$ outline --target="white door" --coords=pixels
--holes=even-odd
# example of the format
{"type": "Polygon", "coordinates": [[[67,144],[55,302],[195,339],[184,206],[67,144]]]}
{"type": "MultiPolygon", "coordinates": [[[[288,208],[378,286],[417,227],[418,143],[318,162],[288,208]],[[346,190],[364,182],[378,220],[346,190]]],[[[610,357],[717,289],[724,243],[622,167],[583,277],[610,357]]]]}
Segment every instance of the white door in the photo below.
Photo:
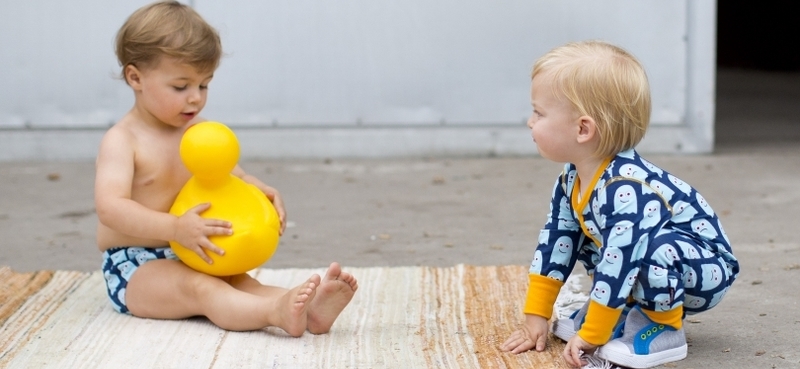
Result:
{"type": "MultiPolygon", "coordinates": [[[[305,0],[283,2],[252,0],[230,2],[195,0],[190,3],[221,33],[225,55],[212,83],[205,117],[227,123],[237,131],[245,157],[385,157],[390,156],[531,154],[536,152],[524,125],[529,113],[529,71],[535,58],[553,47],[572,40],[603,39],[622,46],[641,59],[647,70],[653,91],[652,127],[639,149],[645,152],[710,152],[713,147],[716,3],[712,0],[647,2],[634,0],[554,1],[407,0],[398,2],[359,0],[325,2],[305,0]]],[[[69,3],[33,0],[0,4],[0,160],[93,158],[102,132],[131,107],[133,97],[125,83],[112,77],[119,69],[113,54],[113,36],[129,13],[150,1],[112,2],[101,0],[77,0],[69,3]]]]}

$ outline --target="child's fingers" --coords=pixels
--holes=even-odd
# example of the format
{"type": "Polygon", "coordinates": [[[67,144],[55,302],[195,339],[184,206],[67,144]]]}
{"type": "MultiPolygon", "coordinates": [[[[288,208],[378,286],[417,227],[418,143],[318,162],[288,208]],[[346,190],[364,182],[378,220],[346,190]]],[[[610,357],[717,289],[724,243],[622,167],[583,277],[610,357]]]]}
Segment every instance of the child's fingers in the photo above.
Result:
{"type": "Polygon", "coordinates": [[[500,345],[501,350],[504,351],[509,351],[513,348],[513,344],[514,340],[513,336],[511,337],[510,337],[500,345]]]}
{"type": "MultiPolygon", "coordinates": [[[[217,246],[211,242],[207,240],[205,242],[201,244],[202,248],[203,248],[210,251],[215,253],[221,256],[224,255],[225,251],[217,246]]],[[[209,257],[206,261],[210,264],[211,264],[211,260],[209,257]]]]}
{"type": "Polygon", "coordinates": [[[565,350],[564,356],[569,364],[575,367],[583,367],[581,357],[582,353],[580,349],[577,345],[568,345],[565,350]]]}
{"type": "Polygon", "coordinates": [[[524,338],[524,333],[520,330],[515,330],[503,344],[503,346],[507,346],[520,339],[520,338],[524,338]]]}
{"type": "Polygon", "coordinates": [[[510,351],[514,354],[518,354],[530,350],[534,346],[532,341],[526,336],[524,332],[520,331],[516,331],[502,346],[503,350],[510,351]]]}
{"type": "Polygon", "coordinates": [[[282,235],[285,230],[286,226],[286,216],[284,211],[281,211],[277,214],[279,214],[280,226],[281,224],[280,234],[282,235]]]}
{"type": "Polygon", "coordinates": [[[536,351],[542,351],[546,348],[547,335],[542,334],[544,335],[540,335],[536,341],[536,351]]]}
{"type": "Polygon", "coordinates": [[[202,245],[198,245],[193,251],[204,261],[208,264],[212,264],[213,260],[205,253],[204,248],[202,245]]]}
{"type": "Polygon", "coordinates": [[[511,351],[519,345],[519,337],[512,336],[508,339],[501,345],[501,349],[504,351],[511,351]]]}
{"type": "Polygon", "coordinates": [[[533,346],[532,341],[527,340],[523,340],[519,345],[512,350],[512,353],[517,354],[525,352],[530,350],[533,346]]]}
{"type": "Polygon", "coordinates": [[[198,215],[205,211],[209,209],[211,205],[210,203],[202,203],[188,210],[187,212],[192,212],[198,214],[198,215]]]}
{"type": "Polygon", "coordinates": [[[205,220],[205,224],[206,228],[204,233],[206,236],[217,235],[231,235],[233,232],[231,223],[226,221],[218,220],[205,220]]]}
{"type": "Polygon", "coordinates": [[[228,221],[217,219],[207,219],[205,224],[211,226],[224,227],[228,228],[232,227],[232,223],[228,221]]]}

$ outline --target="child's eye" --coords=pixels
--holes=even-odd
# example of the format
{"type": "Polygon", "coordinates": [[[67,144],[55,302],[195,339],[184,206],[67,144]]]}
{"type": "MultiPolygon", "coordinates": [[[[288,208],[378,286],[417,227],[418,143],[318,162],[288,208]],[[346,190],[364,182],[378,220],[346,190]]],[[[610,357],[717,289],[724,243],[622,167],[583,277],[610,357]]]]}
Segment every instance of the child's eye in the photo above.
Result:
{"type": "Polygon", "coordinates": [[[208,89],[208,85],[201,85],[198,87],[202,90],[208,89]]]}
{"type": "Polygon", "coordinates": [[[173,86],[173,88],[177,91],[181,91],[185,90],[187,86],[173,86]]]}

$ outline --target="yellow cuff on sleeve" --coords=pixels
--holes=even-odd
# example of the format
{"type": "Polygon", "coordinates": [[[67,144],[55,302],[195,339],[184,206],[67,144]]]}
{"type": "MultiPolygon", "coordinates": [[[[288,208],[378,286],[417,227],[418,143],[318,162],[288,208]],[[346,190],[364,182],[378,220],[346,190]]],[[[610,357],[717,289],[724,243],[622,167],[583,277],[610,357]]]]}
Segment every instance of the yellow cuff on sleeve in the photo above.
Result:
{"type": "Polygon", "coordinates": [[[615,326],[622,312],[622,309],[614,309],[601,304],[594,301],[590,300],[588,309],[582,325],[577,334],[588,343],[595,345],[601,345],[608,342],[613,332],[615,326]]]}
{"type": "Polygon", "coordinates": [[[537,315],[549,320],[552,315],[554,305],[563,282],[537,274],[529,274],[529,283],[526,300],[523,310],[524,314],[532,314],[537,315]]]}

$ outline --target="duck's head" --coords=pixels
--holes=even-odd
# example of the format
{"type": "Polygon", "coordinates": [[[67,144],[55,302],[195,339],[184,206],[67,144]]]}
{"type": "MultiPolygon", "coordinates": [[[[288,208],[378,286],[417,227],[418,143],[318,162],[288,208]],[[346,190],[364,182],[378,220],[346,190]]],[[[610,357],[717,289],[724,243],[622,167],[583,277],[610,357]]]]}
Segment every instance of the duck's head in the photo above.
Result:
{"type": "Polygon", "coordinates": [[[202,180],[206,179],[212,180],[226,177],[237,164],[240,152],[239,143],[233,131],[222,123],[209,121],[196,124],[187,129],[182,138],[180,145],[180,155],[185,166],[196,177],[202,180]]]}

